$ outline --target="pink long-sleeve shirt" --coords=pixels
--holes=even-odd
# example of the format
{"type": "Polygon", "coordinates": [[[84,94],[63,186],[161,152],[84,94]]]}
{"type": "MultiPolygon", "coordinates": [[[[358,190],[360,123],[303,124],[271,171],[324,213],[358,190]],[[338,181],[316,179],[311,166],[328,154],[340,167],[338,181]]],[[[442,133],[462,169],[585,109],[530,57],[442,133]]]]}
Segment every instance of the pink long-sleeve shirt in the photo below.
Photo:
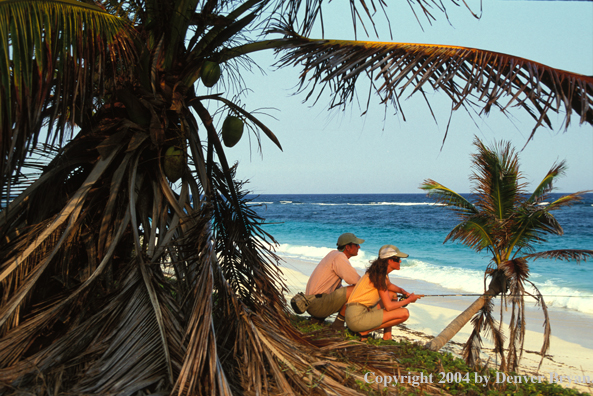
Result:
{"type": "Polygon", "coordinates": [[[337,250],[333,250],[322,259],[313,272],[307,283],[306,292],[307,295],[316,294],[328,294],[334,291],[338,288],[342,286],[342,279],[349,285],[353,285],[357,283],[360,278],[360,276],[352,266],[347,257],[343,252],[337,250]]]}

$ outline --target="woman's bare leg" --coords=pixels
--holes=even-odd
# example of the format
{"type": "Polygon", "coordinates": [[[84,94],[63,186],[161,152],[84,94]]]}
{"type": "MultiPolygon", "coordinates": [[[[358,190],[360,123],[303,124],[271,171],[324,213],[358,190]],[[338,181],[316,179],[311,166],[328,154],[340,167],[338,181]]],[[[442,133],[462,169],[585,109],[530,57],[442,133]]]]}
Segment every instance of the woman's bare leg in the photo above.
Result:
{"type": "Polygon", "coordinates": [[[409,311],[405,308],[401,308],[391,311],[383,310],[383,323],[378,327],[364,332],[360,332],[361,336],[365,336],[372,331],[384,328],[387,330],[387,328],[391,328],[392,326],[400,324],[406,321],[409,317],[409,311]]]}

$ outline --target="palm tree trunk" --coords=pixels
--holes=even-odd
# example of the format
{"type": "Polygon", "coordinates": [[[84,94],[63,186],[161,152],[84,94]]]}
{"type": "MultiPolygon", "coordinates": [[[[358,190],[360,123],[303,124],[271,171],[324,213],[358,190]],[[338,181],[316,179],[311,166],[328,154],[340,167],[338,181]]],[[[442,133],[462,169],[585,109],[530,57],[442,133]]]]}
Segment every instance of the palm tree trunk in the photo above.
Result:
{"type": "Polygon", "coordinates": [[[448,341],[460,331],[463,327],[485,304],[493,296],[489,294],[485,294],[481,296],[464,311],[459,315],[437,336],[425,345],[425,347],[431,350],[436,351],[440,350],[448,341]]]}

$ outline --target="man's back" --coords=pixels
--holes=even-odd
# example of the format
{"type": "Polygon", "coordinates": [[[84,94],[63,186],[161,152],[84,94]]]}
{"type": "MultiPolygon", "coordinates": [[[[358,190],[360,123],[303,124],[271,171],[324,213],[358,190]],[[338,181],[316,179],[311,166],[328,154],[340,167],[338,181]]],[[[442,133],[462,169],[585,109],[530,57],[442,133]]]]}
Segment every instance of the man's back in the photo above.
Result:
{"type": "Polygon", "coordinates": [[[337,250],[333,250],[324,257],[316,267],[308,281],[305,294],[309,295],[316,294],[328,294],[334,291],[341,286],[342,279],[349,285],[356,284],[361,277],[351,265],[345,253],[337,250]]]}

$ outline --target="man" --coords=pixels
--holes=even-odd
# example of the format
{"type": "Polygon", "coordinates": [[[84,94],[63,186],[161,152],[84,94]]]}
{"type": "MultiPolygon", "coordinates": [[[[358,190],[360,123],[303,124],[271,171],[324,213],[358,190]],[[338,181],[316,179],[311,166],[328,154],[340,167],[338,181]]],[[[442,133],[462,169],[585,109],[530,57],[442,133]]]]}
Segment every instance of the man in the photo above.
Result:
{"type": "Polygon", "coordinates": [[[326,317],[334,313],[339,312],[331,328],[342,329],[344,326],[345,304],[360,276],[349,262],[349,258],[357,256],[360,246],[365,240],[356,237],[353,233],[344,233],[338,238],[337,249],[330,252],[319,262],[308,281],[305,294],[309,296],[313,294],[316,298],[312,300],[307,310],[317,323],[323,323],[326,317]],[[342,287],[342,279],[350,286],[342,287]]]}

